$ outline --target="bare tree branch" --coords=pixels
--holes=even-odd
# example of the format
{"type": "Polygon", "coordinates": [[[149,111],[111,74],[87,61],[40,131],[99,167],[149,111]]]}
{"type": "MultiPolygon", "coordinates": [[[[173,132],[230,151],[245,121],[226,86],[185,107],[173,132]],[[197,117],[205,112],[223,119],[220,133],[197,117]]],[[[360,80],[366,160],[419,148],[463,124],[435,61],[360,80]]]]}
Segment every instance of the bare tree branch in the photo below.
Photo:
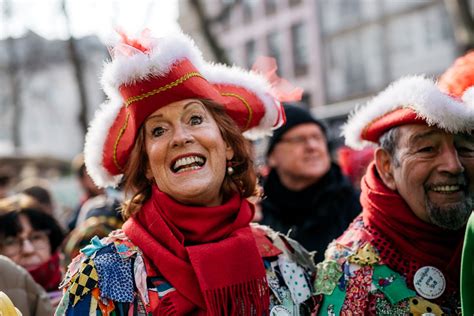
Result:
{"type": "Polygon", "coordinates": [[[468,0],[443,0],[450,16],[454,30],[455,38],[460,50],[464,52],[474,48],[474,20],[470,8],[470,4],[468,0]]]}
{"type": "MultiPolygon", "coordinates": [[[[12,134],[12,141],[16,152],[21,148],[21,128],[22,114],[21,91],[19,72],[19,61],[15,47],[15,39],[10,36],[10,34],[7,34],[6,42],[6,46],[8,62],[7,70],[10,87],[11,98],[13,109],[11,132],[12,134]]],[[[12,16],[11,0],[5,0],[4,4],[3,13],[5,23],[8,24],[12,16]]]]}
{"type": "Polygon", "coordinates": [[[190,0],[190,3],[195,9],[199,19],[202,32],[204,36],[215,56],[218,62],[226,64],[229,64],[229,60],[227,55],[225,51],[218,42],[215,35],[212,32],[211,28],[213,23],[214,23],[215,19],[211,19],[208,15],[206,11],[203,3],[199,0],[190,0]]]}
{"type": "Polygon", "coordinates": [[[77,48],[76,41],[71,32],[69,14],[68,16],[66,5],[66,0],[62,0],[62,11],[64,15],[66,23],[66,29],[69,35],[68,42],[68,54],[74,70],[74,73],[79,94],[80,108],[78,116],[78,120],[82,131],[82,136],[84,137],[87,131],[88,121],[88,101],[84,75],[83,71],[82,66],[81,58],[77,48]]]}

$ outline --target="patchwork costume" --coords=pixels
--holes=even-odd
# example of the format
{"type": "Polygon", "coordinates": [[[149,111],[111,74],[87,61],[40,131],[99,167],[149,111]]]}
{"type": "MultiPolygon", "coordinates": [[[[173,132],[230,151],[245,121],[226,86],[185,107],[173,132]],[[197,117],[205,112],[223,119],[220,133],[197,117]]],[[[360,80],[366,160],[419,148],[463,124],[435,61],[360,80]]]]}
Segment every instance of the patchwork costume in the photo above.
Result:
{"type": "MultiPolygon", "coordinates": [[[[123,230],[116,230],[109,236],[102,239],[95,238],[70,265],[65,279],[62,285],[64,289],[63,297],[56,311],[56,315],[205,315],[207,314],[189,298],[180,293],[176,287],[159,272],[153,261],[129,239],[123,230]]],[[[253,225],[251,228],[252,236],[256,240],[258,253],[264,273],[264,282],[255,288],[248,287],[243,290],[250,295],[258,295],[258,291],[268,293],[269,298],[268,309],[271,315],[310,315],[315,306],[313,285],[314,266],[308,253],[295,242],[264,226],[253,225]]],[[[190,289],[192,298],[199,297],[202,287],[207,286],[199,280],[197,288],[190,289]]],[[[172,280],[182,277],[180,270],[176,268],[172,280]]],[[[234,256],[240,256],[245,261],[244,254],[237,250],[234,256]]],[[[254,313],[242,312],[237,315],[253,315],[254,313]]],[[[236,299],[227,304],[240,304],[236,299]]],[[[216,268],[214,261],[206,262],[216,268]]],[[[239,265],[239,260],[229,265],[239,265]]]]}
{"type": "MultiPolygon", "coordinates": [[[[249,225],[255,213],[253,206],[237,192],[217,206],[207,207],[180,204],[144,177],[143,182],[149,186],[150,193],[138,210],[124,224],[122,230],[116,230],[103,239],[94,238],[71,263],[62,285],[64,295],[55,315],[268,315],[310,315],[315,306],[312,285],[315,272],[311,255],[295,242],[265,227],[249,225]]],[[[209,99],[218,103],[246,136],[253,137],[265,134],[284,123],[285,118],[280,101],[293,100],[302,92],[276,76],[275,62],[264,60],[259,72],[247,72],[240,69],[206,63],[192,41],[182,33],[154,40],[146,31],[135,41],[122,35],[122,40],[112,50],[113,61],[106,65],[102,82],[109,99],[99,110],[92,122],[86,137],[85,158],[87,170],[98,186],[113,186],[119,183],[141,127],[148,116],[167,104],[188,99],[209,99]]]]}
{"type": "MultiPolygon", "coordinates": [[[[325,253],[325,260],[317,266],[317,274],[314,286],[317,294],[321,295],[322,300],[319,306],[319,315],[460,315],[459,280],[460,262],[464,230],[453,231],[443,229],[419,219],[399,194],[386,186],[380,177],[374,163],[370,163],[361,185],[361,202],[363,211],[340,237],[331,243],[325,253]]],[[[433,125],[453,133],[470,131],[474,125],[474,112],[469,100],[459,100],[443,94],[432,80],[421,77],[407,77],[396,82],[351,116],[343,131],[347,144],[353,148],[361,148],[369,142],[377,143],[381,135],[393,127],[409,124],[424,124],[433,125]]]]}

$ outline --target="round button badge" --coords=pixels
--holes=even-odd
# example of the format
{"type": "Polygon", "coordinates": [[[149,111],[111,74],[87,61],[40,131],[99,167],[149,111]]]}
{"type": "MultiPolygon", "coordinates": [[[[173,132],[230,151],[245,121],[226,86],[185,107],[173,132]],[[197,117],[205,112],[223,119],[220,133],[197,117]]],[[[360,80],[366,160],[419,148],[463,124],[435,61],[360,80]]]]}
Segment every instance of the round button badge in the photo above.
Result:
{"type": "Polygon", "coordinates": [[[424,266],[415,273],[413,281],[416,292],[423,297],[427,299],[436,299],[442,295],[445,289],[446,285],[446,281],[444,276],[442,272],[438,268],[431,266],[424,266]]]}
{"type": "Polygon", "coordinates": [[[291,314],[289,310],[285,307],[281,305],[277,305],[273,307],[270,312],[270,316],[290,316],[291,314]]]}

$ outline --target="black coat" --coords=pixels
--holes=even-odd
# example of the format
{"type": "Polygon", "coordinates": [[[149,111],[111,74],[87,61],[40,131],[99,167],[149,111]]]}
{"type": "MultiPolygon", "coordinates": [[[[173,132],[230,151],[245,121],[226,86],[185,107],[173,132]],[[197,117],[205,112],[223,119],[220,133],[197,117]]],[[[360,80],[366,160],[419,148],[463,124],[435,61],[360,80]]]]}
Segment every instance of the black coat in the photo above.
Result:
{"type": "Polygon", "coordinates": [[[261,203],[263,215],[261,223],[285,234],[291,229],[290,237],[301,243],[304,247],[310,251],[316,250],[315,261],[320,263],[324,258],[324,251],[330,242],[341,235],[352,221],[361,211],[359,199],[359,192],[355,190],[347,178],[343,176],[337,164],[332,164],[331,169],[320,181],[301,191],[292,191],[283,186],[275,170],[271,171],[264,184],[264,197],[261,203]]]}

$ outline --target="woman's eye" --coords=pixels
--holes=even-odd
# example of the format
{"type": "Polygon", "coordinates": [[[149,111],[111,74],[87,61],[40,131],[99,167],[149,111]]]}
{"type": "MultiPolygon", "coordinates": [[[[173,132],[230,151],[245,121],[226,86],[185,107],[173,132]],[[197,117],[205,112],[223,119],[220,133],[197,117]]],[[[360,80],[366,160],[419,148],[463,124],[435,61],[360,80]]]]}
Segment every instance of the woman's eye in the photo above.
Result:
{"type": "Polygon", "coordinates": [[[190,119],[190,124],[193,125],[198,125],[202,123],[203,121],[203,120],[202,116],[197,115],[193,115],[190,119]]]}
{"type": "Polygon", "coordinates": [[[152,133],[151,131],[153,137],[158,137],[162,135],[165,131],[166,130],[162,127],[156,127],[152,129],[152,133]]]}

